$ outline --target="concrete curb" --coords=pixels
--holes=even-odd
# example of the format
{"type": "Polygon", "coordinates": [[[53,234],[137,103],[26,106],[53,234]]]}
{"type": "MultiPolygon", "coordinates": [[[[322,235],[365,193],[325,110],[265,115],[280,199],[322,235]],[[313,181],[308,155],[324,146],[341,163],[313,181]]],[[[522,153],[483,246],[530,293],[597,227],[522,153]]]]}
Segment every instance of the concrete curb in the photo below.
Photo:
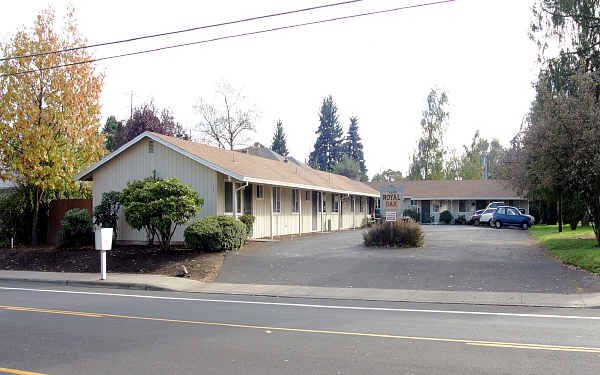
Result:
{"type": "Polygon", "coordinates": [[[0,281],[24,282],[61,285],[75,287],[99,287],[136,290],[200,293],[220,295],[243,295],[273,297],[347,300],[394,302],[427,303],[481,305],[573,308],[583,308],[600,307],[600,293],[570,294],[529,293],[418,290],[361,288],[339,288],[286,285],[233,284],[227,283],[206,283],[194,280],[155,275],[110,274],[108,280],[99,280],[95,274],[86,274],[14,271],[0,271],[0,281]]]}
{"type": "Polygon", "coordinates": [[[160,286],[144,283],[137,283],[115,282],[99,280],[95,281],[70,280],[68,279],[59,280],[31,278],[20,278],[0,277],[0,281],[25,282],[49,284],[69,286],[98,287],[107,287],[121,289],[146,290],[151,291],[176,291],[175,289],[167,288],[160,286]]]}

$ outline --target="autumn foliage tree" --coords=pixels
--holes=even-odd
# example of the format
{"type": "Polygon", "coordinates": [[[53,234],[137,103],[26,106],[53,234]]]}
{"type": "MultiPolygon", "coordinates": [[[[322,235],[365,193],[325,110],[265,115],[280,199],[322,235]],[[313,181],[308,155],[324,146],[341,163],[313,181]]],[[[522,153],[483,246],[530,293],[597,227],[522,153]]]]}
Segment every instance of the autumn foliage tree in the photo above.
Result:
{"type": "Polygon", "coordinates": [[[103,76],[92,63],[76,64],[92,58],[87,49],[77,49],[62,53],[47,53],[53,51],[83,46],[86,42],[78,32],[72,9],[67,13],[61,33],[57,32],[55,14],[52,8],[39,13],[31,30],[21,29],[9,41],[1,46],[5,57],[28,56],[22,58],[6,59],[0,62],[0,177],[28,186],[31,190],[31,202],[33,214],[32,241],[35,245],[39,242],[37,225],[41,204],[51,199],[54,194],[77,188],[74,177],[77,173],[102,157],[104,150],[102,146],[103,139],[98,130],[100,122],[100,106],[99,99],[103,84],[103,76]],[[67,65],[61,68],[48,70],[48,66],[67,65]]]}

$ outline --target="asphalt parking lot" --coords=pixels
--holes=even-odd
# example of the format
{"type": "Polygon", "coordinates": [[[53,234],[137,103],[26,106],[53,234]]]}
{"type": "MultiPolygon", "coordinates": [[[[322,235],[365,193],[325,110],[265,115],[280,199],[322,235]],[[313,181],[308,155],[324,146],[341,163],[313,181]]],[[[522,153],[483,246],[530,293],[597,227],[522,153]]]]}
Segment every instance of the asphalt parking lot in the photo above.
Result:
{"type": "Polygon", "coordinates": [[[423,227],[425,232],[425,247],[418,249],[382,249],[365,247],[362,242],[361,230],[319,234],[297,239],[272,242],[252,243],[237,254],[227,254],[222,271],[216,281],[232,283],[299,285],[334,287],[386,288],[397,289],[567,293],[600,292],[600,278],[585,272],[571,269],[558,263],[536,244],[528,232],[518,229],[506,229],[498,230],[486,227],[429,225],[423,227]]]}

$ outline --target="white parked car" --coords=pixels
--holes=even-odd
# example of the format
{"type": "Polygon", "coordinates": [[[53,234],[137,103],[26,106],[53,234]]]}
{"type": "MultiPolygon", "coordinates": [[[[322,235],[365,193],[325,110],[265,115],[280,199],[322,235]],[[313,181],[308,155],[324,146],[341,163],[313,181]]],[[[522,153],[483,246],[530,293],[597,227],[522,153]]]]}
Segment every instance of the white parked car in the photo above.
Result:
{"type": "Polygon", "coordinates": [[[482,214],[479,220],[479,225],[493,225],[492,219],[493,215],[496,210],[496,208],[487,208],[482,214]]]}

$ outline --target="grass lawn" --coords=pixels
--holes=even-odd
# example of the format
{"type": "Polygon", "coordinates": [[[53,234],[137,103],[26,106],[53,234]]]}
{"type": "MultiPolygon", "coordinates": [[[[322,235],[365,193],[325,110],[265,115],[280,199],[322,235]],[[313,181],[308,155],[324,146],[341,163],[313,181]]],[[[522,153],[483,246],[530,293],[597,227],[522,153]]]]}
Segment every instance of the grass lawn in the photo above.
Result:
{"type": "Polygon", "coordinates": [[[600,274],[600,249],[598,246],[591,226],[587,228],[578,227],[574,232],[568,225],[563,226],[563,232],[558,234],[557,225],[536,225],[529,230],[533,237],[550,252],[566,264],[572,265],[600,274]]]}

